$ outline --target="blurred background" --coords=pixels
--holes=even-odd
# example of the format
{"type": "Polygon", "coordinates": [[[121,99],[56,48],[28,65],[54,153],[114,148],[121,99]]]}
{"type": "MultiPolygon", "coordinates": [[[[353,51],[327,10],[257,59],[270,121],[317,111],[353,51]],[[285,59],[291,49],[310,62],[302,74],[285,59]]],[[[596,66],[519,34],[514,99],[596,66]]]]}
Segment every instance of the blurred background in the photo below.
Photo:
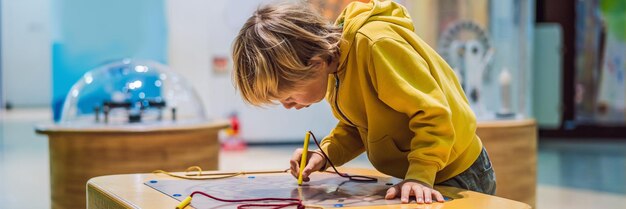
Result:
{"type": "MultiPolygon", "coordinates": [[[[62,124],[68,94],[94,70],[123,59],[146,60],[160,64],[184,80],[178,81],[195,94],[193,102],[199,109],[193,111],[209,121],[228,120],[238,130],[219,134],[221,144],[234,137],[244,146],[223,147],[218,155],[218,170],[238,170],[286,167],[292,151],[300,146],[306,129],[323,136],[336,125],[328,103],[323,102],[302,110],[284,110],[281,105],[261,108],[245,105],[231,83],[231,44],[241,26],[259,5],[277,2],[262,0],[107,0],[0,0],[0,193],[0,208],[51,208],[49,146],[47,136],[35,134],[35,126],[42,124],[62,124]]],[[[454,69],[479,120],[486,127],[524,123],[533,126],[523,140],[529,148],[522,151],[517,159],[500,158],[502,163],[532,165],[529,183],[524,183],[532,200],[518,199],[540,209],[559,208],[626,208],[626,86],[624,79],[626,68],[626,0],[396,0],[406,7],[414,22],[416,33],[443,56],[454,69]]],[[[311,0],[307,2],[331,22],[351,0],[311,0]]],[[[490,153],[499,150],[515,150],[505,137],[490,139],[486,130],[485,137],[490,153]]],[[[347,166],[372,168],[365,156],[361,156],[347,166]]],[[[94,92],[90,98],[115,98],[112,92],[94,92]]],[[[89,106],[88,110],[77,113],[92,116],[100,113],[89,106]]],[[[512,182],[527,175],[513,176],[501,177],[512,182]]]]}

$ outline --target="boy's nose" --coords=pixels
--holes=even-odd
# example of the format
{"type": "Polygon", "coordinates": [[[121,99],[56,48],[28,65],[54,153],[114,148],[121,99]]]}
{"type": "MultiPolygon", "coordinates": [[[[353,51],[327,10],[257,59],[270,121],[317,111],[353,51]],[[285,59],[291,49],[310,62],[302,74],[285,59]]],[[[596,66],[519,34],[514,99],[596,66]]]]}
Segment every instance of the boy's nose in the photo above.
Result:
{"type": "Polygon", "coordinates": [[[282,104],[284,108],[289,109],[290,109],[296,105],[296,103],[294,102],[283,102],[281,101],[282,104]]]}

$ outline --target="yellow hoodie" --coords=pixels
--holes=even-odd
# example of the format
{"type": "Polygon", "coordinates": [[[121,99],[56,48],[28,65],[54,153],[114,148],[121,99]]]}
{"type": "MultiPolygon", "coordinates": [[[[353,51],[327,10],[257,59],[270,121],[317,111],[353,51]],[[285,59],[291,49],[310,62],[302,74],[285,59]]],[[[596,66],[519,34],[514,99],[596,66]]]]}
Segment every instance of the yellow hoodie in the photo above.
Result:
{"type": "Polygon", "coordinates": [[[417,180],[432,186],[455,176],[467,169],[478,157],[483,146],[475,133],[476,120],[455,74],[445,61],[413,32],[413,24],[404,7],[392,1],[381,2],[374,0],[369,3],[354,2],[349,4],[337,20],[336,24],[343,27],[342,42],[340,46],[341,53],[338,72],[330,76],[327,97],[339,122],[332,132],[322,141],[322,149],[328,153],[330,159],[334,164],[341,165],[354,158],[364,151],[375,168],[383,173],[399,178],[417,180]]]}

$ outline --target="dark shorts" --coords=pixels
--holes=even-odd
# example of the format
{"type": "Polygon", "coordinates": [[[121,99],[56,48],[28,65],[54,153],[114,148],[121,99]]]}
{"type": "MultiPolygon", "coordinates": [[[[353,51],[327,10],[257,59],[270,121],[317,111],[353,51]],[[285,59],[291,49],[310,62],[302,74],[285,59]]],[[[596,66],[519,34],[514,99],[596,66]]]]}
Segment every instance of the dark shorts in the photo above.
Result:
{"type": "Polygon", "coordinates": [[[490,160],[486,150],[483,148],[478,158],[469,168],[458,175],[454,177],[438,184],[436,185],[450,186],[492,195],[495,194],[496,188],[496,177],[490,160]]]}

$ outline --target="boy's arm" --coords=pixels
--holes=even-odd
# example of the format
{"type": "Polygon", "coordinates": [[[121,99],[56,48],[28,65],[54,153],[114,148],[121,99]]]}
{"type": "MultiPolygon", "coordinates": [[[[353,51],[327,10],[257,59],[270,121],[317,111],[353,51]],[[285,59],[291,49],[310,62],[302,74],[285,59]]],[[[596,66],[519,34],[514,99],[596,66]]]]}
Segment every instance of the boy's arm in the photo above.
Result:
{"type": "MultiPolygon", "coordinates": [[[[340,166],[353,159],[363,152],[364,152],[364,146],[361,140],[357,129],[356,128],[341,122],[339,122],[336,126],[331,132],[321,143],[321,148],[328,156],[331,162],[336,166],[340,166]]],[[[330,166],[330,163],[325,163],[327,164],[321,169],[324,170],[330,166]]]]}
{"type": "Polygon", "coordinates": [[[443,91],[433,76],[427,63],[413,47],[407,43],[389,39],[382,39],[372,45],[369,70],[379,99],[395,110],[404,113],[410,118],[409,127],[415,134],[411,141],[411,150],[408,155],[409,167],[404,179],[413,179],[433,186],[436,173],[445,166],[453,146],[455,133],[451,118],[450,108],[443,91]]]}

